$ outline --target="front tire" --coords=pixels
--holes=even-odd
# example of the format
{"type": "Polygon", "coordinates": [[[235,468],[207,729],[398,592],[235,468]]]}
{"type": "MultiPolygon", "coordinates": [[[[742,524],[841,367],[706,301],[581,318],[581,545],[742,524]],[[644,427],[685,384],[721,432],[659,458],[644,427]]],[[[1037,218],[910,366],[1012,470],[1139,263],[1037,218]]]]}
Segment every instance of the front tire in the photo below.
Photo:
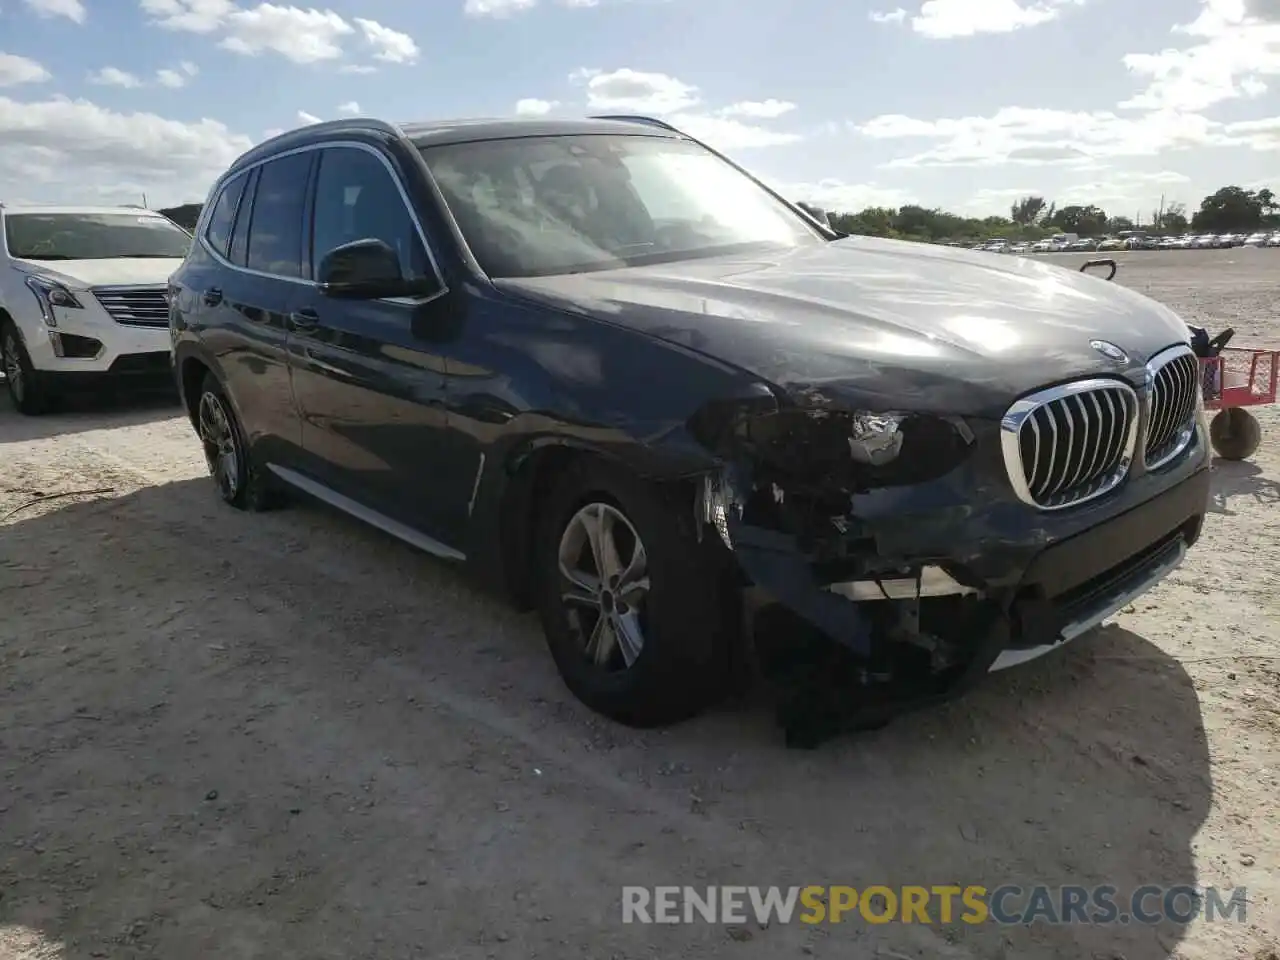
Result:
{"type": "Polygon", "coordinates": [[[679,722],[700,712],[728,689],[729,655],[740,625],[739,593],[728,557],[713,531],[698,539],[689,503],[667,502],[659,489],[594,460],[580,460],[557,479],[537,534],[534,557],[538,607],[550,651],[569,690],[590,709],[631,727],[653,727],[679,722]]]}
{"type": "Polygon", "coordinates": [[[213,374],[205,375],[196,407],[195,424],[204,451],[207,464],[221,499],[232,507],[249,511],[260,511],[274,508],[279,502],[278,490],[266,472],[253,458],[242,427],[222,386],[213,374]]]}
{"type": "Polygon", "coordinates": [[[44,413],[49,409],[52,396],[40,375],[34,368],[21,337],[12,321],[5,321],[0,327],[0,361],[3,365],[7,391],[14,408],[23,415],[34,416],[44,413]]]}

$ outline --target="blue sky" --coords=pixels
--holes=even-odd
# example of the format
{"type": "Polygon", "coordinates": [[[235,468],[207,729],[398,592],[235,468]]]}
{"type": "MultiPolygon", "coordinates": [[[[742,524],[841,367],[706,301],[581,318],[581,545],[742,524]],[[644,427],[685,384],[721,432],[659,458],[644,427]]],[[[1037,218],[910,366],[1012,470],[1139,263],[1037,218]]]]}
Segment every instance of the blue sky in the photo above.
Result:
{"type": "Polygon", "coordinates": [[[320,118],[359,114],[398,120],[539,113],[574,116],[609,110],[662,114],[796,196],[839,209],[916,201],[968,213],[1003,213],[1018,195],[1034,192],[1060,203],[1096,201],[1114,213],[1146,215],[1164,196],[1195,208],[1203,195],[1226,183],[1280,186],[1280,0],[656,0],[338,0],[315,7],[244,0],[0,0],[0,201],[137,202],[145,191],[152,206],[202,198],[212,177],[242,150],[274,132],[320,118]]]}

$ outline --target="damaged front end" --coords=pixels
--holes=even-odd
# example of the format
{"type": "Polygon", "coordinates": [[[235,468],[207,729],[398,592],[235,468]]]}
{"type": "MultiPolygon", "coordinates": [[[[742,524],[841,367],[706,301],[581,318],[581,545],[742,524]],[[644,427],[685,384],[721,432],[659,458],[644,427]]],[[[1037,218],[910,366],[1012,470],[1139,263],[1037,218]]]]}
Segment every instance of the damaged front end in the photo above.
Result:
{"type": "Polygon", "coordinates": [[[705,407],[690,423],[690,431],[719,458],[719,469],[702,477],[695,509],[701,530],[715,530],[749,582],[749,637],[759,669],[780,684],[782,720],[792,741],[818,740],[836,730],[878,725],[903,709],[951,696],[983,674],[1009,641],[1006,609],[944,556],[893,556],[882,547],[883,516],[871,522],[858,514],[857,499],[883,490],[933,484],[964,468],[975,450],[975,433],[962,418],[915,412],[856,410],[814,389],[797,400],[762,400],[705,407]]]}

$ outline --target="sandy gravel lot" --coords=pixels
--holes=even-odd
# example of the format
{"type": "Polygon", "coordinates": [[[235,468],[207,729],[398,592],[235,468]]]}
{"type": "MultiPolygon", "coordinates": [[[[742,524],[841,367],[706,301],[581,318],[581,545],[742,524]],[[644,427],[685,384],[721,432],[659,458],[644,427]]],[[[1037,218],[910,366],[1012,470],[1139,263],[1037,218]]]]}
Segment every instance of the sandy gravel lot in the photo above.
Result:
{"type": "MultiPolygon", "coordinates": [[[[785,750],[765,704],[735,704],[669,732],[637,733],[596,718],[571,699],[556,677],[535,622],[478,593],[450,568],[315,505],[254,517],[218,505],[189,426],[171,406],[135,402],[27,420],[0,406],[0,958],[264,958],[466,958],[973,958],[1276,959],[1280,912],[1280,412],[1263,410],[1264,445],[1252,462],[1218,465],[1206,536],[1173,579],[1110,625],[1057,655],[994,678],[964,700],[807,753],[785,750]],[[804,926],[623,926],[619,906],[621,884],[1004,884],[1247,885],[1248,921],[1150,926],[804,926]],[[36,496],[100,490],[24,506],[36,496]]],[[[1213,328],[1234,324],[1247,339],[1280,347],[1280,250],[1122,254],[1120,279],[1213,328]]]]}

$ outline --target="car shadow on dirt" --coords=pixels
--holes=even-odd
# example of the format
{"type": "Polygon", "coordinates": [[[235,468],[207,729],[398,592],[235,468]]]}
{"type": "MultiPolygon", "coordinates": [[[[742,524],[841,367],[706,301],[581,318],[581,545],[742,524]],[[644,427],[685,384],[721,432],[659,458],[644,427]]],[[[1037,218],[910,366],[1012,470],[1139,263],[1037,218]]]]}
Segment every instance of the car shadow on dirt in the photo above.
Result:
{"type": "Polygon", "coordinates": [[[143,390],[114,390],[97,394],[79,393],[60,398],[57,408],[39,416],[24,416],[16,412],[4,390],[0,388],[0,442],[17,442],[39,440],[86,431],[138,425],[170,418],[180,414],[182,410],[176,391],[162,388],[143,390]]]}
{"type": "Polygon", "coordinates": [[[1264,475],[1262,468],[1250,461],[1231,461],[1215,457],[1212,470],[1212,495],[1210,511],[1231,517],[1237,512],[1230,507],[1231,499],[1239,497],[1250,498],[1259,503],[1280,503],[1280,483],[1264,475]]]}
{"type": "Polygon", "coordinates": [[[774,958],[786,955],[952,957],[1168,957],[1185,933],[1179,923],[942,924],[935,901],[930,925],[870,924],[855,914],[840,925],[773,924],[730,936],[703,928],[621,925],[621,884],[1021,886],[1003,902],[1007,914],[1026,910],[1030,887],[1114,887],[1123,914],[1131,892],[1146,885],[1189,888],[1198,880],[1191,847],[1210,807],[1212,780],[1199,700],[1185,669],[1150,641],[1116,626],[1097,631],[1052,656],[991,678],[964,699],[810,751],[785,750],[766,703],[729,704],[672,730],[635,732],[600,719],[571,699],[553,671],[535,622],[471,588],[457,571],[325,509],[307,505],[255,516],[222,508],[203,479],[155,486],[106,502],[75,504],[7,524],[0,539],[0,666],[3,672],[0,825],[0,922],[64,946],[67,956],[418,956],[414,943],[431,942],[434,955],[525,957],[580,943],[584,956],[660,954],[774,958]]]}

